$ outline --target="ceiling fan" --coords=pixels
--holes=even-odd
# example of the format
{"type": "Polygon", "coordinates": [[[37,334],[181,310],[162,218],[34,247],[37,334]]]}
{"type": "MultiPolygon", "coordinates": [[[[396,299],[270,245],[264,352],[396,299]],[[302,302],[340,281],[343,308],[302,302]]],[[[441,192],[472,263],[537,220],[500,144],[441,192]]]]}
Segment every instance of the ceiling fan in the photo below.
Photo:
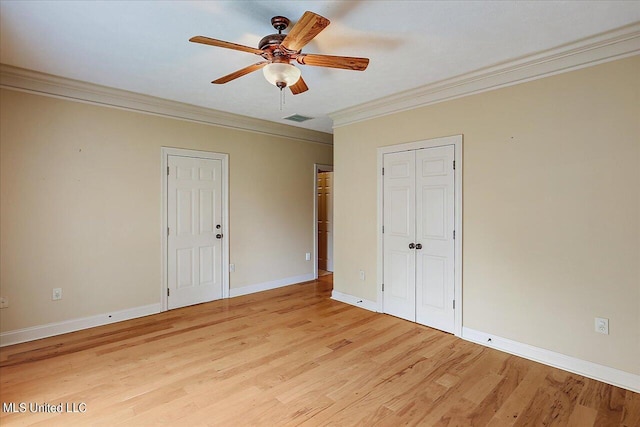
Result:
{"type": "Polygon", "coordinates": [[[288,86],[294,95],[302,93],[309,89],[301,76],[301,71],[290,63],[293,61],[305,65],[363,71],[368,67],[369,58],[348,57],[301,53],[301,49],[330,24],[329,20],[315,13],[306,11],[299,20],[291,29],[288,34],[281,34],[288,27],[290,22],[288,18],[281,16],[276,16],[271,19],[271,23],[278,33],[265,36],[259,43],[257,49],[252,47],[215,39],[203,36],[194,36],[188,41],[252,53],[261,56],[264,60],[212,81],[215,84],[223,84],[262,68],[266,79],[281,90],[288,86]]]}

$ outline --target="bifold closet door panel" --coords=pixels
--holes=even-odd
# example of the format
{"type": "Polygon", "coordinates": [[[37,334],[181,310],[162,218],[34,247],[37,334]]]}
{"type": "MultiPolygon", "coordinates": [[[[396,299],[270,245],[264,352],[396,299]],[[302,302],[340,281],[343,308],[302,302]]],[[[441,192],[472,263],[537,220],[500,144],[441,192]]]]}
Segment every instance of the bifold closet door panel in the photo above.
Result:
{"type": "Polygon", "coordinates": [[[384,154],[383,201],[384,205],[383,212],[384,217],[383,248],[384,265],[383,269],[384,297],[384,312],[408,320],[415,321],[415,297],[416,293],[415,262],[415,249],[410,248],[410,244],[414,243],[416,222],[415,217],[416,210],[415,173],[415,151],[384,154]]]}

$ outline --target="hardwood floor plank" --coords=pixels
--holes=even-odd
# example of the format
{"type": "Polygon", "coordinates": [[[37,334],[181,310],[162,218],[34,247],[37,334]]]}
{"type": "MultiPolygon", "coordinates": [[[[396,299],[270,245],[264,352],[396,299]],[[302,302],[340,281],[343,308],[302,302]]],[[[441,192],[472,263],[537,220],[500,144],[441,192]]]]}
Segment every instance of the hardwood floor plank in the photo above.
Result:
{"type": "Polygon", "coordinates": [[[526,425],[615,425],[639,427],[640,423],[640,395],[461,340],[448,334],[390,316],[371,312],[329,299],[332,285],[330,274],[321,280],[185,308],[23,344],[0,348],[0,395],[3,402],[86,403],[85,413],[0,412],[0,425],[95,426],[182,425],[253,425],[276,426],[360,425],[495,426],[526,425]]]}
{"type": "Polygon", "coordinates": [[[585,406],[577,404],[571,414],[567,422],[567,426],[576,427],[589,427],[594,426],[595,420],[598,412],[594,409],[585,406]]]}
{"type": "Polygon", "coordinates": [[[501,379],[499,383],[491,390],[471,413],[469,417],[473,425],[487,425],[490,421],[501,408],[516,389],[528,371],[529,367],[529,363],[522,359],[511,355],[507,355],[500,370],[497,372],[501,379]]]}
{"type": "Polygon", "coordinates": [[[527,407],[519,417],[515,425],[550,425],[563,426],[568,423],[568,419],[575,406],[577,397],[585,383],[579,378],[572,377],[565,373],[559,373],[559,371],[547,375],[545,379],[546,383],[544,388],[539,388],[537,394],[527,407]],[[543,413],[538,409],[542,407],[547,408],[543,413]]]}
{"type": "Polygon", "coordinates": [[[636,393],[632,393],[626,392],[625,403],[623,409],[623,414],[621,422],[621,425],[625,427],[635,427],[640,426],[640,394],[636,393]]]}
{"type": "Polygon", "coordinates": [[[607,387],[604,392],[598,408],[598,414],[596,418],[595,424],[599,426],[616,426],[621,424],[624,409],[626,391],[617,387],[607,387]]]}

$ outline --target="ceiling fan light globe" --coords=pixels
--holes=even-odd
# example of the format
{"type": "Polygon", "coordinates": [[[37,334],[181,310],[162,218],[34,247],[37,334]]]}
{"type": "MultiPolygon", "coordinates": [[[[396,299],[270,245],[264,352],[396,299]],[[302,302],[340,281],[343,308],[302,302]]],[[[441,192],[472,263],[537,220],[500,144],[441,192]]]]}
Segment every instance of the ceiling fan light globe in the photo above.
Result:
{"type": "Polygon", "coordinates": [[[271,63],[263,67],[263,73],[267,81],[273,85],[281,88],[293,85],[298,81],[301,75],[301,71],[296,67],[290,64],[284,63],[271,63]]]}

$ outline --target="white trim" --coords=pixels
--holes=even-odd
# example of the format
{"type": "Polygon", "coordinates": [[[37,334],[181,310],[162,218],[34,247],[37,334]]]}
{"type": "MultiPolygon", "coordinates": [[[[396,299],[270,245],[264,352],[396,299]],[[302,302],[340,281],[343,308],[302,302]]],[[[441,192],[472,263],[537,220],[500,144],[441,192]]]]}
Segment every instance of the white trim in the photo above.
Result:
{"type": "Polygon", "coordinates": [[[37,326],[0,333],[0,347],[2,347],[54,336],[118,322],[137,318],[159,313],[162,309],[158,303],[137,307],[81,318],[69,320],[37,326]]]}
{"type": "Polygon", "coordinates": [[[332,144],[333,136],[327,133],[249,117],[165,99],[61,77],[20,68],[0,63],[0,87],[21,91],[92,104],[183,120],[277,136],[310,142],[332,144]]]}
{"type": "Polygon", "coordinates": [[[230,285],[229,274],[229,181],[228,154],[166,147],[161,147],[161,215],[162,219],[161,224],[161,282],[160,295],[162,311],[166,311],[168,307],[167,291],[168,283],[167,270],[168,262],[167,258],[168,254],[167,230],[168,226],[167,209],[167,178],[168,156],[177,156],[221,160],[222,164],[221,179],[222,177],[222,232],[223,236],[222,243],[222,298],[229,298],[229,287],[230,285]]]}
{"type": "Polygon", "coordinates": [[[301,283],[314,280],[313,273],[303,275],[290,277],[281,279],[235,288],[230,289],[230,297],[234,297],[251,294],[264,291],[301,283]]]}
{"type": "Polygon", "coordinates": [[[312,253],[313,267],[313,271],[314,279],[318,279],[318,255],[317,250],[318,246],[317,235],[317,209],[318,211],[317,202],[317,190],[318,172],[320,168],[327,171],[333,171],[333,165],[329,165],[314,163],[314,172],[313,195],[313,249],[312,253]]]}
{"type": "Polygon", "coordinates": [[[366,309],[370,311],[377,312],[377,308],[378,304],[374,301],[364,299],[356,297],[352,295],[346,294],[333,290],[331,298],[334,300],[366,309]]]}
{"type": "Polygon", "coordinates": [[[447,79],[334,112],[329,115],[334,121],[334,129],[343,126],[366,120],[483,92],[513,85],[628,57],[640,53],[640,23],[633,24],[544,51],[447,79]]]}
{"type": "Polygon", "coordinates": [[[382,171],[384,154],[449,145],[454,145],[455,151],[455,170],[454,174],[455,186],[455,229],[455,237],[454,284],[455,290],[454,335],[461,336],[462,332],[463,295],[462,288],[462,250],[463,234],[462,217],[463,207],[462,203],[463,179],[463,135],[450,136],[380,147],[377,150],[377,285],[377,311],[384,313],[382,286],[384,257],[383,253],[383,235],[382,231],[383,221],[383,180],[382,171]]]}
{"type": "Polygon", "coordinates": [[[462,338],[469,341],[488,347],[554,367],[636,392],[640,394],[640,375],[634,374],[548,350],[497,336],[465,327],[462,331],[462,338]]]}

